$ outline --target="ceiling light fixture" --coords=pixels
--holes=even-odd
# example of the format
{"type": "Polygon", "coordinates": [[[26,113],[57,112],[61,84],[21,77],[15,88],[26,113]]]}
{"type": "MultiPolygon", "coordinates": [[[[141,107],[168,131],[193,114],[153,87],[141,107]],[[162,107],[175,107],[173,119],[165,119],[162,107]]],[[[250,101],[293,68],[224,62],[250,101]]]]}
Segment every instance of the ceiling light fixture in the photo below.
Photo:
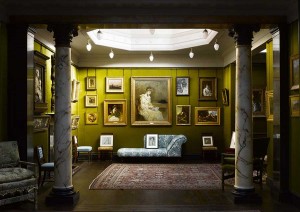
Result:
{"type": "Polygon", "coordinates": [[[149,57],[149,60],[152,62],[154,59],[154,55],[153,57],[152,51],[149,57]]]}
{"type": "Polygon", "coordinates": [[[109,56],[112,60],[114,57],[114,53],[112,49],[111,50],[109,54],[109,56]]]}
{"type": "Polygon", "coordinates": [[[92,44],[91,46],[89,39],[86,46],[87,51],[91,51],[92,47],[92,44]]]}
{"type": "Polygon", "coordinates": [[[214,45],[215,52],[216,51],[218,51],[219,47],[219,45],[217,41],[217,38],[214,45]]]}
{"type": "Polygon", "coordinates": [[[192,59],[194,56],[194,54],[191,47],[191,50],[189,54],[189,57],[192,59]]]}
{"type": "Polygon", "coordinates": [[[100,28],[97,32],[97,39],[99,40],[103,39],[102,38],[103,33],[100,31],[100,28]]]}
{"type": "Polygon", "coordinates": [[[204,29],[203,32],[203,37],[205,40],[208,36],[208,32],[207,29],[204,29]]]}

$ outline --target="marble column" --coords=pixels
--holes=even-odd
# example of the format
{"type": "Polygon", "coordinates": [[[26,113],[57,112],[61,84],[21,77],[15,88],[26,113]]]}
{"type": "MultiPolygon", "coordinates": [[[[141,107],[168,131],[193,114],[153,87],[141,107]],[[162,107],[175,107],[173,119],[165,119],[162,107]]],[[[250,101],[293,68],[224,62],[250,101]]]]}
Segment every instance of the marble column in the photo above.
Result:
{"type": "Polygon", "coordinates": [[[55,112],[54,135],[54,162],[55,166],[54,171],[54,183],[52,191],[46,199],[46,203],[52,204],[56,203],[67,204],[76,204],[79,198],[79,192],[76,192],[72,184],[72,155],[71,126],[71,52],[70,43],[73,37],[78,35],[76,26],[63,24],[48,26],[48,30],[54,32],[55,45],[56,49],[55,76],[55,112]]]}
{"type": "Polygon", "coordinates": [[[235,25],[230,31],[230,35],[235,39],[236,45],[236,87],[235,118],[235,132],[236,137],[235,156],[235,182],[233,194],[235,195],[235,202],[239,201],[249,200],[248,196],[254,194],[253,175],[253,131],[252,122],[253,124],[252,115],[252,63],[251,46],[253,35],[253,31],[259,31],[259,26],[249,25],[235,25]]]}

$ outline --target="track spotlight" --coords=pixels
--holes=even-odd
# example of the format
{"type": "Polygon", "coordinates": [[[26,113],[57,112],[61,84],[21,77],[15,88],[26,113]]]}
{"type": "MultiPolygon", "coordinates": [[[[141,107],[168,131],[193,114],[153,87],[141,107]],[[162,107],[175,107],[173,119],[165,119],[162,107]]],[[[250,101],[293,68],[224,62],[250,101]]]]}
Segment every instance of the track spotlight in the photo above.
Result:
{"type": "Polygon", "coordinates": [[[154,55],[153,57],[152,51],[149,57],[149,60],[152,62],[154,59],[154,55]]]}
{"type": "Polygon", "coordinates": [[[101,31],[100,32],[100,28],[97,33],[97,39],[100,40],[102,39],[102,35],[103,35],[101,31]]]}
{"type": "Polygon", "coordinates": [[[194,54],[191,47],[191,50],[189,54],[189,57],[192,59],[194,56],[194,54]]]}
{"type": "Polygon", "coordinates": [[[112,48],[109,54],[109,56],[112,60],[114,57],[114,52],[112,50],[112,48]]]}
{"type": "Polygon", "coordinates": [[[219,48],[219,45],[217,41],[217,38],[214,45],[214,48],[217,52],[219,48]]]}
{"type": "Polygon", "coordinates": [[[92,47],[92,44],[91,46],[89,39],[86,46],[87,51],[91,51],[92,47]]]}
{"type": "Polygon", "coordinates": [[[204,29],[203,32],[203,37],[205,40],[208,36],[208,32],[207,29],[204,29]]]}

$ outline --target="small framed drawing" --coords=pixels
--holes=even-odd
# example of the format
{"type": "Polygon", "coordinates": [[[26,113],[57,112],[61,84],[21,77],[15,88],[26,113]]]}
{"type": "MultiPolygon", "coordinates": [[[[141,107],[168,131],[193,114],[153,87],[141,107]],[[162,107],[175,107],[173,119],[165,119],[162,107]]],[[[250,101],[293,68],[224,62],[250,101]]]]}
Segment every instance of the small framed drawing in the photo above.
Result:
{"type": "Polygon", "coordinates": [[[200,77],[199,80],[199,100],[217,100],[217,78],[215,77],[200,77]]]}
{"type": "Polygon", "coordinates": [[[202,136],[203,147],[204,146],[213,146],[213,137],[211,136],[202,136]]]}
{"type": "Polygon", "coordinates": [[[98,105],[98,96],[96,95],[86,95],[85,98],[85,107],[97,107],[98,105]]]}
{"type": "Polygon", "coordinates": [[[228,106],[229,104],[229,90],[225,88],[223,89],[222,90],[222,99],[223,105],[224,105],[228,106]]]}
{"type": "Polygon", "coordinates": [[[153,148],[151,149],[155,148],[158,148],[158,134],[147,134],[146,139],[146,148],[153,148]]]}
{"type": "Polygon", "coordinates": [[[299,93],[298,95],[294,95],[290,96],[290,113],[291,117],[298,117],[300,116],[299,109],[299,93]]]}
{"type": "Polygon", "coordinates": [[[50,116],[44,115],[40,115],[42,116],[33,116],[33,131],[36,132],[41,131],[48,130],[50,120],[50,116]]]}
{"type": "Polygon", "coordinates": [[[88,76],[90,77],[86,77],[86,90],[96,90],[96,76],[88,76]]]}
{"type": "Polygon", "coordinates": [[[120,100],[104,100],[104,125],[126,125],[127,123],[127,101],[126,99],[122,99],[120,100]]]}
{"type": "Polygon", "coordinates": [[[220,125],[220,107],[195,107],[195,125],[220,125]]]}
{"type": "Polygon", "coordinates": [[[73,115],[71,118],[71,124],[72,130],[74,130],[78,128],[79,124],[79,122],[80,116],[76,115],[73,115]]]}
{"type": "Polygon", "coordinates": [[[271,91],[266,91],[266,113],[267,121],[273,121],[273,90],[269,90],[271,91]]]}
{"type": "Polygon", "coordinates": [[[176,105],[176,125],[191,125],[191,105],[176,105]]]}
{"type": "Polygon", "coordinates": [[[100,147],[104,146],[111,147],[113,146],[113,134],[101,134],[100,137],[100,147]]]}
{"type": "Polygon", "coordinates": [[[291,90],[295,90],[299,89],[299,55],[295,55],[291,57],[290,62],[290,76],[291,90]]]}
{"type": "Polygon", "coordinates": [[[109,93],[123,93],[124,91],[123,78],[119,77],[121,78],[112,78],[106,77],[106,92],[109,93]]]}
{"type": "Polygon", "coordinates": [[[190,79],[189,77],[176,77],[176,95],[179,96],[189,96],[190,79]]]}
{"type": "Polygon", "coordinates": [[[262,89],[253,89],[252,92],[252,105],[253,117],[265,117],[264,104],[264,90],[262,89]]]}
{"type": "Polygon", "coordinates": [[[86,123],[85,121],[86,125],[94,125],[98,124],[98,113],[94,113],[94,112],[91,113],[87,112],[86,114],[85,112],[85,117],[86,123]]]}

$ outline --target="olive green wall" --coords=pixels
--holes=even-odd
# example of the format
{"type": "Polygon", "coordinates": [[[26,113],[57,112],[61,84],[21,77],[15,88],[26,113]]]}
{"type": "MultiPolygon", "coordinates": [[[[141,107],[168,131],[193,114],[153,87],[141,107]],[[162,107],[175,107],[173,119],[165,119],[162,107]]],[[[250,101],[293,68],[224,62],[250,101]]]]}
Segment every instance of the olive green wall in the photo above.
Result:
{"type": "MultiPolygon", "coordinates": [[[[289,163],[290,169],[290,188],[291,192],[298,196],[300,196],[300,168],[299,164],[300,160],[300,156],[299,151],[300,153],[299,133],[300,125],[300,121],[299,117],[290,117],[290,165],[289,163]]],[[[300,54],[299,53],[298,34],[298,22],[295,22],[290,25],[289,31],[290,33],[289,46],[289,57],[300,54]]],[[[290,91],[290,95],[293,95],[298,94],[299,96],[299,88],[298,90],[290,91]]]]}
{"type": "Polygon", "coordinates": [[[223,138],[224,114],[221,95],[221,91],[223,87],[223,70],[216,68],[191,68],[193,69],[183,68],[178,69],[170,68],[111,68],[107,69],[97,68],[79,68],[77,78],[80,82],[80,92],[78,106],[78,115],[80,115],[80,123],[77,132],[80,145],[92,145],[94,153],[99,145],[99,138],[101,133],[114,133],[114,152],[123,147],[143,147],[143,136],[148,133],[167,134],[185,134],[188,139],[187,143],[183,145],[183,155],[200,155],[202,146],[201,133],[213,133],[215,145],[222,149],[223,145],[223,138]],[[130,78],[136,76],[168,76],[172,77],[172,118],[173,116],[172,126],[131,126],[130,119],[130,78]],[[104,126],[103,121],[103,103],[104,99],[126,99],[128,111],[127,114],[127,126],[104,126]],[[194,106],[208,107],[206,106],[221,107],[221,126],[194,126],[194,106]],[[217,77],[218,81],[218,101],[198,101],[199,77],[217,77]],[[176,126],[175,121],[175,105],[192,105],[192,121],[190,126],[176,126]],[[124,93],[118,94],[105,93],[105,77],[124,77],[124,93]],[[175,81],[177,76],[190,76],[190,96],[176,96],[175,89],[175,81]],[[98,108],[84,108],[84,96],[88,94],[98,94],[98,108]],[[98,112],[99,116],[99,121],[97,125],[85,125],[85,112],[98,112]],[[97,91],[86,91],[85,86],[85,78],[88,76],[96,76],[97,84],[97,91]]]}
{"type": "Polygon", "coordinates": [[[6,25],[0,22],[0,140],[6,140],[7,138],[7,105],[6,103],[7,99],[7,36],[6,25]]]}

